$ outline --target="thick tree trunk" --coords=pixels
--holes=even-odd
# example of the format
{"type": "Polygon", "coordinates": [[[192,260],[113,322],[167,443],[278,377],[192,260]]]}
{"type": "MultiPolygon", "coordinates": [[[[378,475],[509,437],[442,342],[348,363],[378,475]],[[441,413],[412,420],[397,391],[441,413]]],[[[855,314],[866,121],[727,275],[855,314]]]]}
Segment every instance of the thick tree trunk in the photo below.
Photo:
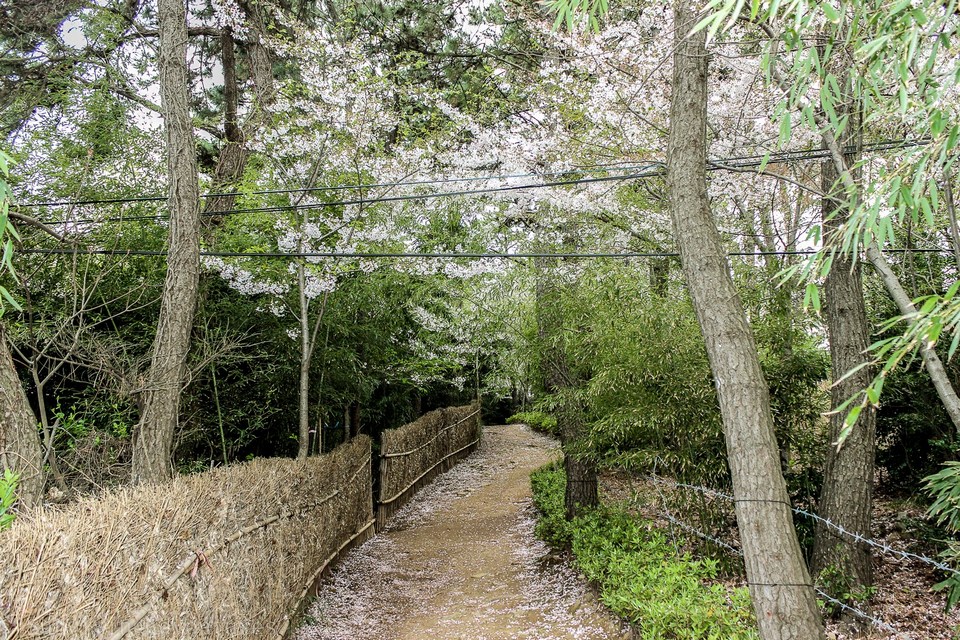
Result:
{"type": "Polygon", "coordinates": [[[221,56],[224,79],[224,132],[227,142],[240,142],[242,138],[238,123],[239,90],[236,71],[235,42],[233,36],[233,29],[229,26],[225,26],[221,35],[221,56]]]}
{"type": "MultiPolygon", "coordinates": [[[[259,5],[242,2],[241,6],[249,19],[249,24],[255,36],[247,46],[248,67],[254,90],[252,109],[241,126],[238,122],[239,87],[236,70],[235,41],[230,27],[224,29],[221,38],[221,51],[224,76],[224,145],[219,154],[213,178],[213,191],[229,193],[242,178],[251,154],[245,143],[269,122],[270,114],[267,108],[277,92],[273,72],[274,56],[259,39],[268,36],[268,28],[259,5]]],[[[215,225],[221,219],[217,212],[231,211],[234,206],[236,197],[232,195],[220,195],[207,198],[204,208],[204,216],[215,225]]]]}
{"type": "Polygon", "coordinates": [[[581,407],[568,407],[560,416],[563,426],[561,433],[561,437],[566,449],[564,459],[564,466],[566,478],[564,501],[566,519],[571,520],[579,515],[586,509],[597,506],[599,502],[598,481],[596,467],[593,463],[579,459],[568,451],[582,436],[585,431],[581,407]]]}
{"type": "Polygon", "coordinates": [[[817,639],[825,636],[810,577],[805,566],[792,520],[791,507],[780,467],[767,386],[759,362],[755,341],[733,282],[715,223],[710,213],[706,189],[706,132],[707,60],[704,31],[688,36],[696,20],[693,4],[675,0],[675,45],[667,174],[671,215],[688,288],[702,329],[719,398],[748,581],[762,640],[817,639]]]}
{"type": "Polygon", "coordinates": [[[19,475],[17,495],[20,504],[25,507],[35,506],[41,501],[44,482],[41,444],[36,420],[13,362],[4,325],[0,321],[0,419],[0,470],[10,470],[19,475]]]}
{"type": "MultiPolygon", "coordinates": [[[[240,180],[244,172],[250,154],[244,143],[244,136],[237,120],[239,93],[236,71],[235,46],[231,28],[225,26],[221,38],[221,55],[224,74],[224,145],[220,152],[214,172],[213,181],[213,191],[229,190],[240,180]]],[[[205,217],[219,212],[228,211],[234,207],[235,195],[219,195],[206,198],[204,209],[205,217]]]]}
{"type": "Polygon", "coordinates": [[[137,431],[133,455],[133,483],[158,482],[172,477],[171,448],[178,424],[179,404],[197,298],[199,275],[199,193],[194,135],[189,110],[188,74],[186,56],[187,32],[185,18],[185,5],[179,0],[158,0],[160,89],[163,107],[167,147],[169,228],[168,264],[152,358],[144,393],[144,409],[137,431]]]}
{"type": "MultiPolygon", "coordinates": [[[[875,449],[876,415],[874,407],[868,406],[860,414],[856,423],[840,449],[835,446],[846,418],[841,411],[830,415],[830,438],[827,451],[823,485],[818,507],[820,516],[854,534],[869,538],[871,529],[875,449]]],[[[830,349],[832,378],[835,382],[831,390],[831,409],[835,411],[845,401],[869,385],[875,373],[863,364],[869,361],[870,327],[867,319],[859,266],[850,257],[837,254],[824,284],[825,311],[830,349]],[[849,371],[862,366],[856,373],[843,378],[849,371]]],[[[811,572],[818,577],[827,567],[840,571],[852,589],[872,585],[872,559],[869,546],[840,536],[837,531],[817,522],[811,572]]],[[[823,193],[833,196],[824,198],[822,204],[822,220],[826,229],[836,230],[848,219],[842,188],[835,190],[838,174],[832,159],[822,163],[821,185],[823,193]]],[[[849,131],[856,132],[859,128],[856,109],[846,105],[849,131]]],[[[845,142],[859,148],[860,137],[857,133],[845,142]]],[[[848,166],[855,166],[855,154],[847,157],[848,166]]]]}

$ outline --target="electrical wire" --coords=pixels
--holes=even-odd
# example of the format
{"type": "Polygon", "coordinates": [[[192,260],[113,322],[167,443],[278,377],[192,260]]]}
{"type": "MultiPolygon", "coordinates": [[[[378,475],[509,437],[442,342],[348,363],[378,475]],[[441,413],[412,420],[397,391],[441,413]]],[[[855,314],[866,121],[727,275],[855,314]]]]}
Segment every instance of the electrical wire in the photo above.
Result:
{"type": "MultiPolygon", "coordinates": [[[[417,201],[474,195],[480,195],[501,192],[519,191],[529,189],[627,180],[662,175],[663,171],[659,164],[646,165],[654,171],[616,176],[609,176],[503,186],[469,190],[361,198],[294,205],[280,205],[202,212],[201,217],[229,216],[250,213],[270,213],[321,209],[353,205],[361,206],[389,202],[417,201]]],[[[154,214],[155,215],[119,216],[105,219],[89,218],[74,220],[41,220],[45,225],[73,225],[112,222],[125,222],[168,219],[170,214],[154,214]]]]}
{"type": "MultiPolygon", "coordinates": [[[[251,191],[213,192],[199,195],[201,198],[232,197],[255,195],[297,194],[413,186],[493,180],[501,180],[531,177],[545,177],[566,175],[578,173],[595,173],[603,171],[628,171],[646,168],[650,165],[631,165],[623,163],[592,165],[588,167],[574,167],[561,171],[538,173],[534,172],[524,173],[483,175],[474,177],[446,178],[423,180],[340,185],[319,187],[283,188],[251,191]]],[[[17,203],[23,207],[37,207],[37,208],[102,204],[119,204],[137,202],[162,202],[168,199],[166,195],[151,195],[125,198],[117,198],[51,201],[34,203],[17,203]]]]}
{"type": "MultiPolygon", "coordinates": [[[[652,161],[644,165],[624,165],[620,163],[592,166],[588,168],[572,168],[564,171],[541,173],[498,174],[473,177],[445,178],[430,180],[389,182],[302,188],[264,190],[248,192],[220,192],[201,194],[202,198],[254,195],[294,194],[428,185],[510,179],[526,177],[545,177],[585,173],[620,171],[640,171],[635,174],[580,180],[584,182],[634,179],[638,177],[648,177],[645,172],[654,167],[666,167],[664,162],[652,161]]],[[[708,164],[716,163],[739,168],[758,166],[764,162],[778,164],[786,162],[819,159],[830,156],[828,150],[816,149],[738,156],[708,160],[708,164]]],[[[161,202],[166,200],[166,196],[157,196],[56,201],[35,203],[19,203],[23,207],[44,207],[131,203],[136,202],[161,202]]],[[[862,147],[863,152],[871,152],[924,146],[930,143],[929,139],[910,140],[904,138],[869,144],[862,147]]],[[[306,208],[389,201],[380,198],[366,199],[358,199],[299,206],[306,208]]],[[[226,211],[207,212],[207,215],[221,215],[232,213],[284,210],[294,210],[294,206],[278,206],[226,211]]],[[[510,186],[491,189],[504,190],[580,183],[577,181],[558,181],[536,185],[510,186]]],[[[487,190],[444,192],[415,196],[421,198],[492,192],[487,190]]],[[[161,216],[136,216],[123,218],[123,220],[157,219],[161,216]]],[[[49,221],[51,225],[61,221],[49,221]]],[[[850,152],[858,150],[851,146],[850,152]]]]}
{"type": "MultiPolygon", "coordinates": [[[[582,259],[605,258],[623,259],[634,258],[659,258],[680,257],[678,252],[610,252],[576,253],[526,252],[518,253],[488,252],[253,252],[201,251],[201,257],[258,258],[307,258],[330,259],[350,258],[369,259],[485,259],[578,258],[582,259]]],[[[164,250],[133,250],[78,248],[30,248],[17,250],[17,254],[52,255],[85,255],[162,257],[168,254],[164,250]]],[[[728,252],[727,257],[799,256],[816,254],[815,250],[728,252]]],[[[885,253],[953,253],[950,249],[886,249],[885,253]]]]}
{"type": "MultiPolygon", "coordinates": [[[[646,171],[618,176],[610,176],[504,186],[470,190],[362,198],[293,205],[281,205],[203,212],[199,215],[206,217],[238,215],[246,213],[272,213],[292,211],[312,210],[351,205],[369,205],[387,202],[415,201],[525,190],[547,187],[634,180],[665,175],[665,165],[661,162],[654,162],[643,167],[646,171]]],[[[780,164],[828,158],[830,151],[822,149],[815,150],[784,152],[776,154],[757,155],[708,160],[707,171],[751,168],[774,164],[780,164]]],[[[121,216],[106,218],[87,218],[75,220],[41,220],[46,225],[74,225],[161,220],[169,218],[169,214],[153,214],[151,215],[121,216]]],[[[863,146],[862,151],[869,152],[915,147],[929,144],[929,140],[887,141],[863,146]]]]}

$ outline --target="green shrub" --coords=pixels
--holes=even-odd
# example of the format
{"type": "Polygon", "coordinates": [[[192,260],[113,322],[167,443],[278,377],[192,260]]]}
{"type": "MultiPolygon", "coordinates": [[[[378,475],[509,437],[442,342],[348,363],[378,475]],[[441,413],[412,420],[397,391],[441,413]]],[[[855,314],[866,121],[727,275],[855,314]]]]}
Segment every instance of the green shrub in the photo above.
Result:
{"type": "Polygon", "coordinates": [[[849,573],[836,564],[831,564],[822,569],[816,581],[824,592],[839,602],[834,602],[823,599],[819,600],[826,615],[832,619],[839,619],[845,611],[844,607],[851,607],[863,610],[876,592],[878,587],[872,586],[857,586],[849,573]]]}
{"type": "Polygon", "coordinates": [[[15,519],[15,514],[11,511],[16,498],[15,493],[17,484],[18,476],[7,468],[2,478],[0,478],[0,532],[9,528],[15,519]]]}
{"type": "Polygon", "coordinates": [[[558,435],[557,421],[555,417],[538,411],[530,411],[517,413],[507,418],[507,424],[526,424],[533,429],[554,436],[558,435]]]}
{"type": "MultiPolygon", "coordinates": [[[[960,461],[947,462],[941,471],[926,478],[925,491],[935,499],[928,511],[928,516],[934,519],[937,525],[941,525],[954,535],[960,534],[960,461]]],[[[946,605],[947,611],[955,606],[960,599],[960,575],[952,573],[944,580],[934,586],[935,591],[946,590],[948,595],[946,605]]],[[[941,554],[945,561],[955,567],[960,565],[960,543],[955,539],[948,541],[948,549],[941,554]]]]}
{"type": "Polygon", "coordinates": [[[565,515],[564,495],[565,487],[565,476],[561,463],[555,462],[538,469],[531,474],[531,484],[534,504],[540,512],[535,531],[536,536],[556,548],[562,549],[570,547],[573,530],[572,524],[566,520],[565,515]]]}
{"type": "Polygon", "coordinates": [[[562,468],[555,463],[537,470],[531,477],[534,501],[542,514],[536,529],[537,536],[553,545],[563,544],[572,550],[576,565],[599,590],[601,599],[613,612],[631,623],[643,638],[674,638],[678,640],[709,639],[739,640],[757,638],[748,591],[744,587],[731,592],[722,584],[705,584],[717,577],[717,562],[691,558],[688,554],[678,555],[674,546],[650,524],[617,507],[602,507],[567,523],[563,518],[564,477],[562,468]]]}

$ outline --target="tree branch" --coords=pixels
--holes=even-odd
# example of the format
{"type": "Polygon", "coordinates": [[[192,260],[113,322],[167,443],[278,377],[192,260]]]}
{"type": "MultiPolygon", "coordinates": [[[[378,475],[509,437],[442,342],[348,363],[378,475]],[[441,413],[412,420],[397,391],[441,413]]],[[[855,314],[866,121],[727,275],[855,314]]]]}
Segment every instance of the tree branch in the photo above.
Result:
{"type": "MultiPolygon", "coordinates": [[[[141,106],[151,111],[162,115],[162,109],[160,105],[149,100],[139,95],[128,87],[122,86],[112,81],[108,88],[117,95],[141,106]]],[[[192,118],[194,127],[210,134],[218,139],[222,139],[225,135],[222,131],[198,118],[192,118]]]]}
{"type": "Polygon", "coordinates": [[[820,197],[824,198],[829,197],[820,190],[778,173],[758,168],[745,168],[728,165],[715,161],[707,161],[710,165],[724,170],[739,173],[744,173],[772,177],[794,185],[803,190],[808,191],[820,197]]]}
{"type": "Polygon", "coordinates": [[[65,243],[71,242],[67,238],[40,221],[29,216],[15,212],[9,212],[9,216],[11,219],[18,220],[30,226],[37,228],[53,237],[59,241],[65,243]]]}

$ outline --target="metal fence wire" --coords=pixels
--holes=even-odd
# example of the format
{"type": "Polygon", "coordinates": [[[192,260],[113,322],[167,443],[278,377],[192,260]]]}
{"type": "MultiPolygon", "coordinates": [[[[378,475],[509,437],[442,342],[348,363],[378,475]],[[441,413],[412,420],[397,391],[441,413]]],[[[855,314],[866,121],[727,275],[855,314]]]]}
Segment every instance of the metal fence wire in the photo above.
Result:
{"type": "MultiPolygon", "coordinates": [[[[738,557],[743,557],[742,549],[703,531],[692,525],[677,518],[667,506],[666,498],[660,488],[664,486],[671,488],[697,492],[705,496],[719,499],[735,504],[738,500],[733,496],[711,488],[684,483],[659,476],[654,472],[646,476],[656,488],[660,503],[658,514],[673,525],[738,557]]],[[[888,543],[867,538],[816,514],[787,504],[793,513],[821,524],[841,537],[853,542],[867,545],[886,555],[924,564],[949,574],[960,575],[960,571],[936,559],[890,546],[888,543]]],[[[746,583],[751,586],[793,586],[805,588],[813,588],[818,597],[843,611],[880,629],[893,633],[899,632],[893,625],[868,613],[832,597],[814,584],[780,585],[756,585],[746,583]]]]}

